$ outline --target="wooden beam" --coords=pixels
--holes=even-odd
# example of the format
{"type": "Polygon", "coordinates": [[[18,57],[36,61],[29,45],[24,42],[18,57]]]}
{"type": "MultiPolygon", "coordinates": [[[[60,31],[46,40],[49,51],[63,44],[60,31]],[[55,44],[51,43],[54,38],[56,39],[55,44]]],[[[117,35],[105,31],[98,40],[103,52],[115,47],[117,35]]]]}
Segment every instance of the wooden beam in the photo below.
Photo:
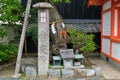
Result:
{"type": "Polygon", "coordinates": [[[25,14],[24,22],[21,36],[20,41],[18,53],[16,64],[15,73],[14,75],[16,75],[14,76],[18,75],[18,74],[20,70],[21,59],[22,55],[24,42],[25,38],[26,28],[28,23],[29,11],[30,13],[31,0],[28,0],[25,14]]]}

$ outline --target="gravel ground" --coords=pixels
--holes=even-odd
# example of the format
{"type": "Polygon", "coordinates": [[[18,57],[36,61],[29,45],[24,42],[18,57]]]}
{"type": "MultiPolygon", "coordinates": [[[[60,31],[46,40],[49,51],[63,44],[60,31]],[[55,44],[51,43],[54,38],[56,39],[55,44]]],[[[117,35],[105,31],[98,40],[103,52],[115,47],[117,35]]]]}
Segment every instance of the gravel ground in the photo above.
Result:
{"type": "Polygon", "coordinates": [[[84,78],[66,78],[68,79],[62,78],[63,79],[57,78],[49,78],[45,79],[37,78],[22,78],[18,79],[8,78],[0,78],[0,80],[106,80],[101,76],[94,76],[96,77],[84,78]]]}
{"type": "Polygon", "coordinates": [[[102,69],[102,74],[106,80],[120,80],[120,69],[114,66],[112,65],[114,64],[110,64],[110,63],[105,61],[98,57],[89,57],[88,59],[94,64],[97,66],[101,67],[102,69]]]}

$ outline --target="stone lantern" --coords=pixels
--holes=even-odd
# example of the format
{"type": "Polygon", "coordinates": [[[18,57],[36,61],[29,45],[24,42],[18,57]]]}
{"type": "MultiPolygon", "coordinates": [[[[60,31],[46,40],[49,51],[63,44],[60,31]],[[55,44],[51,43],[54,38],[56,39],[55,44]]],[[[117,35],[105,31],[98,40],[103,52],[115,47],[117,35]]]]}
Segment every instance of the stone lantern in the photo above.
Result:
{"type": "Polygon", "coordinates": [[[38,76],[45,77],[47,77],[48,68],[49,64],[49,9],[52,8],[51,4],[50,4],[46,2],[42,2],[38,3],[37,2],[34,6],[33,4],[33,7],[38,9],[38,76]]]}
{"type": "Polygon", "coordinates": [[[73,67],[73,60],[75,56],[74,55],[73,49],[60,49],[60,53],[61,57],[63,60],[63,64],[65,68],[69,68],[73,67]]]}

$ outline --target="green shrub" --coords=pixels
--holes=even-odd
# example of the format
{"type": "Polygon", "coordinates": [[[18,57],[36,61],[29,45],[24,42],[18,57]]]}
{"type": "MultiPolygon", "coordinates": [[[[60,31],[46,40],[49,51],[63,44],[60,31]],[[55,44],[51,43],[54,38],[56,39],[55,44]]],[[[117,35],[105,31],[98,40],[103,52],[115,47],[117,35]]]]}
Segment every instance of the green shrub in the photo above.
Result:
{"type": "Polygon", "coordinates": [[[91,53],[92,52],[96,49],[95,44],[93,41],[88,41],[85,46],[81,47],[80,50],[81,51],[88,53],[87,52],[91,53]]]}
{"type": "Polygon", "coordinates": [[[0,62],[5,62],[10,61],[15,58],[17,54],[16,55],[17,51],[17,46],[12,44],[0,43],[0,62]]]}
{"type": "Polygon", "coordinates": [[[0,38],[2,39],[7,36],[7,32],[3,29],[0,29],[0,38]]]}
{"type": "Polygon", "coordinates": [[[78,49],[82,52],[89,53],[94,52],[95,48],[96,50],[96,45],[93,41],[94,35],[92,34],[87,34],[82,31],[80,31],[76,29],[71,28],[67,28],[67,32],[69,33],[68,40],[69,44],[70,42],[73,43],[73,47],[76,49],[78,49]]]}

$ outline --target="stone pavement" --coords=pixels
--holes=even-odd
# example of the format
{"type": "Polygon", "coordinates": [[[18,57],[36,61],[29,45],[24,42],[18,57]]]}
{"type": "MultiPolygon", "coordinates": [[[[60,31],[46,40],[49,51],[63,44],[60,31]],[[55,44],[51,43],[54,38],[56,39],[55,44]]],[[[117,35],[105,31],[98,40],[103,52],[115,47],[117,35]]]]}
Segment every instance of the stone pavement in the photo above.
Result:
{"type": "Polygon", "coordinates": [[[98,66],[102,68],[102,74],[106,80],[120,80],[120,69],[116,68],[116,67],[109,63],[104,60],[100,59],[102,58],[96,57],[89,57],[88,59],[94,64],[96,65],[94,66],[98,66]]]}

